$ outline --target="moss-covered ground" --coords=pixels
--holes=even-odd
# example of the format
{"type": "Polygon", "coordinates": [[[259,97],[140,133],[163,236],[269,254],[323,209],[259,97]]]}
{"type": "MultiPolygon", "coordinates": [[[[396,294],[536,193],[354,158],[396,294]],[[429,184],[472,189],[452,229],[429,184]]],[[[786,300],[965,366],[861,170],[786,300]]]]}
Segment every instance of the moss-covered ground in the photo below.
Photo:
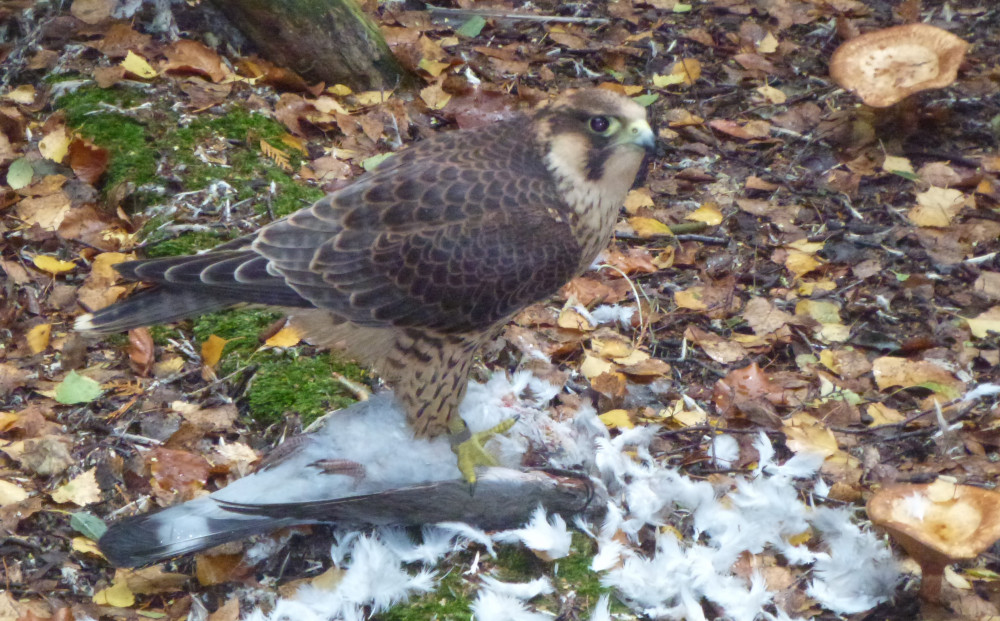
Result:
{"type": "MultiPolygon", "coordinates": [[[[265,214],[280,218],[323,196],[323,190],[294,181],[288,172],[261,152],[261,140],[283,150],[289,157],[288,167],[293,170],[301,165],[301,154],[282,144],[287,132],[274,119],[244,109],[238,102],[226,104],[218,114],[182,115],[168,100],[156,98],[140,88],[122,86],[107,88],[85,85],[59,97],[55,106],[64,112],[68,125],[110,153],[110,163],[100,186],[106,194],[125,183],[132,184],[127,211],[140,226],[138,240],[144,246],[139,256],[160,257],[197,253],[230,239],[237,234],[213,221],[211,205],[197,216],[197,227],[177,235],[166,233],[176,215],[147,215],[174,195],[202,190],[219,181],[233,188],[230,203],[248,200],[244,213],[233,213],[234,218],[265,214]],[[268,200],[255,200],[265,194],[268,200]]],[[[365,370],[335,354],[320,353],[305,345],[285,349],[263,348],[258,336],[281,315],[267,311],[238,309],[192,318],[192,333],[198,346],[213,335],[228,340],[216,372],[221,377],[253,372],[243,397],[250,415],[264,423],[272,423],[286,413],[296,413],[307,423],[327,411],[352,403],[352,393],[333,377],[334,371],[354,381],[365,379],[365,370]]],[[[153,326],[154,343],[164,347],[172,337],[182,336],[177,327],[153,326]]],[[[125,349],[128,343],[126,338],[109,338],[109,343],[125,349]]]]}

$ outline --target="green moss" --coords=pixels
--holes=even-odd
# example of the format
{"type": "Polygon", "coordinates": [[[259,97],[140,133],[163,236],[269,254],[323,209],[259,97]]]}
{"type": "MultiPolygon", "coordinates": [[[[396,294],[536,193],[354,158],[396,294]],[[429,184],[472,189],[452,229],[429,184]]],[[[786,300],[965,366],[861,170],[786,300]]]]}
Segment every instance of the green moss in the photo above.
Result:
{"type": "MultiPolygon", "coordinates": [[[[278,190],[272,204],[273,214],[279,218],[285,216],[309,205],[323,196],[324,192],[318,188],[296,184],[280,170],[271,170],[268,175],[268,179],[275,181],[278,190]]],[[[259,205],[257,209],[262,210],[264,205],[259,205]]]]}
{"type": "Polygon", "coordinates": [[[571,590],[575,592],[578,598],[582,598],[582,608],[587,609],[595,605],[600,596],[611,590],[600,585],[600,575],[592,570],[590,566],[597,551],[595,542],[580,533],[574,532],[569,556],[558,560],[558,570],[554,581],[558,589],[563,592],[571,590]]]}
{"type": "Polygon", "coordinates": [[[496,548],[495,573],[499,579],[511,582],[518,582],[531,580],[542,574],[546,568],[546,564],[528,549],[520,545],[503,545],[496,548]]]}
{"type": "Polygon", "coordinates": [[[216,246],[222,241],[222,237],[217,233],[209,231],[193,231],[174,238],[155,243],[146,248],[146,256],[151,258],[169,256],[176,256],[190,254],[216,246]]]}
{"type": "MultiPolygon", "coordinates": [[[[195,321],[193,331],[198,343],[202,343],[213,335],[220,337],[228,341],[224,350],[222,361],[224,365],[230,365],[234,362],[226,359],[233,354],[250,355],[261,346],[258,337],[261,332],[275,321],[281,317],[281,313],[259,309],[232,309],[200,316],[195,321]]],[[[221,370],[225,373],[228,369],[224,366],[221,370]]]]}
{"type": "Polygon", "coordinates": [[[168,339],[178,339],[182,338],[182,332],[175,326],[157,324],[149,327],[154,344],[158,346],[168,346],[168,339]]]}
{"type": "Polygon", "coordinates": [[[470,586],[456,569],[441,578],[437,589],[382,613],[373,616],[373,621],[429,621],[433,620],[444,621],[458,620],[465,621],[471,618],[470,586]]]}
{"type": "Polygon", "coordinates": [[[260,365],[253,378],[247,393],[249,409],[255,419],[267,422],[280,420],[286,412],[298,413],[306,424],[331,410],[348,406],[355,401],[352,394],[331,375],[346,369],[329,356],[292,357],[293,353],[288,353],[280,359],[268,360],[260,365]]]}
{"type": "Polygon", "coordinates": [[[307,424],[330,410],[348,406],[355,401],[353,394],[332,376],[336,372],[353,381],[363,381],[367,375],[363,368],[334,354],[324,353],[314,354],[312,349],[304,346],[284,350],[262,349],[258,335],[280,317],[280,313],[256,309],[235,309],[204,315],[196,319],[193,330],[197,341],[203,344],[212,334],[228,340],[217,370],[218,375],[225,376],[253,364],[257,368],[245,394],[251,416],[266,423],[280,419],[287,412],[297,412],[307,424]]]}
{"type": "Polygon", "coordinates": [[[157,155],[150,142],[150,138],[144,125],[128,116],[115,112],[108,108],[129,108],[144,102],[144,93],[135,89],[104,89],[87,85],[59,98],[55,105],[65,111],[67,123],[93,142],[109,151],[110,159],[106,176],[106,185],[112,186],[123,181],[130,181],[139,185],[155,180],[157,166],[157,155]]]}

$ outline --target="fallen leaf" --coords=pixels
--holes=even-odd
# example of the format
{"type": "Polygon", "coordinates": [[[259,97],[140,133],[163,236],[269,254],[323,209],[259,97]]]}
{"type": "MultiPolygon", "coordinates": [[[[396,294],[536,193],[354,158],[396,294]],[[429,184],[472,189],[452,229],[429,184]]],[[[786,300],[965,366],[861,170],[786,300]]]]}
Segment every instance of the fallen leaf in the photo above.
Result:
{"type": "Polygon", "coordinates": [[[59,125],[47,134],[39,141],[38,148],[43,157],[57,163],[61,163],[68,153],[71,138],[64,125],[59,125]]]}
{"type": "Polygon", "coordinates": [[[71,502],[79,506],[84,506],[100,501],[102,498],[96,478],[96,468],[92,468],[75,477],[65,484],[55,489],[50,495],[53,501],[57,503],[64,503],[71,502]]]}
{"type": "Polygon", "coordinates": [[[711,226],[716,226],[722,223],[724,216],[715,203],[708,202],[703,204],[696,210],[686,215],[683,219],[698,222],[702,222],[711,226]]]}
{"type": "Polygon", "coordinates": [[[46,323],[44,324],[39,324],[31,328],[28,332],[26,338],[29,348],[34,355],[42,352],[48,347],[51,335],[51,324],[46,323]]]}
{"type": "Polygon", "coordinates": [[[599,415],[600,420],[609,428],[614,429],[632,429],[635,425],[630,418],[628,412],[623,409],[614,409],[599,415]]]}
{"type": "Polygon", "coordinates": [[[965,320],[969,326],[972,335],[977,338],[987,338],[990,333],[1000,333],[1000,306],[995,306],[982,313],[974,318],[966,318],[965,320]]]}
{"type": "Polygon", "coordinates": [[[32,259],[33,264],[40,269],[54,275],[71,271],[77,267],[75,263],[61,260],[47,255],[35,255],[32,259]]]}
{"type": "Polygon", "coordinates": [[[117,577],[111,586],[95,593],[92,599],[95,604],[105,606],[111,606],[117,608],[128,608],[135,604],[135,598],[125,582],[117,577]]]}
{"type": "Polygon", "coordinates": [[[128,72],[140,78],[147,79],[156,77],[159,73],[151,67],[146,59],[130,50],[120,65],[123,68],[128,72]]]}
{"type": "Polygon", "coordinates": [[[673,236],[670,228],[665,224],[653,218],[641,217],[630,217],[627,221],[634,231],[637,236],[644,239],[668,236],[673,236]]]}
{"type": "Polygon", "coordinates": [[[203,363],[209,367],[213,367],[218,363],[221,358],[223,351],[228,340],[213,334],[209,336],[207,340],[201,345],[201,354],[203,363]]]}
{"type": "Polygon", "coordinates": [[[58,384],[55,390],[55,400],[60,403],[67,404],[88,403],[94,401],[102,394],[100,384],[94,380],[78,374],[74,371],[70,371],[66,376],[63,381],[58,384]]]}
{"type": "Polygon", "coordinates": [[[966,197],[960,190],[948,188],[930,187],[929,189],[916,195],[917,206],[908,211],[907,218],[917,226],[926,227],[944,227],[948,226],[961,209],[972,197],[966,197]]]}
{"type": "Polygon", "coordinates": [[[880,390],[898,386],[905,388],[914,387],[922,387],[930,390],[950,400],[959,397],[964,390],[964,382],[958,379],[949,371],[929,360],[910,360],[906,358],[886,356],[878,358],[873,361],[873,375],[880,390]]]}
{"type": "Polygon", "coordinates": [[[301,340],[303,335],[301,331],[292,325],[287,325],[272,336],[265,340],[265,344],[272,347],[291,347],[297,345],[301,340]]]}
{"type": "Polygon", "coordinates": [[[8,481],[0,479],[0,507],[18,503],[28,498],[29,494],[24,489],[17,485],[8,481]]]}

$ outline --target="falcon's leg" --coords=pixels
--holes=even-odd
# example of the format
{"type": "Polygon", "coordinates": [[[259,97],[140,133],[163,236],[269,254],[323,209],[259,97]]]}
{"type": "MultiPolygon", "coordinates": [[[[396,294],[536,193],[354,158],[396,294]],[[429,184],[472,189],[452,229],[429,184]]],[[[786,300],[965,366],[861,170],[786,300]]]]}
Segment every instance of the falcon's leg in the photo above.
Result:
{"type": "Polygon", "coordinates": [[[459,415],[459,406],[464,398],[475,353],[483,339],[482,335],[472,338],[419,334],[411,332],[398,338],[392,352],[384,359],[384,365],[394,378],[395,394],[407,410],[409,421],[418,435],[434,436],[447,433],[451,436],[452,448],[458,459],[458,466],[464,478],[471,484],[476,480],[475,467],[496,465],[496,460],[482,448],[482,444],[489,436],[508,430],[514,421],[507,421],[490,430],[472,434],[459,415]]]}

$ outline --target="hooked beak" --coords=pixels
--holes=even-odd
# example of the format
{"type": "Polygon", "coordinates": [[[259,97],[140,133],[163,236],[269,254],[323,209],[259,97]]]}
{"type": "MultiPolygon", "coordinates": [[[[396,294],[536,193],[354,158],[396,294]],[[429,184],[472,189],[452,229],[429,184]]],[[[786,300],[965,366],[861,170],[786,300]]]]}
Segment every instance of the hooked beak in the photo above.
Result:
{"type": "Polygon", "coordinates": [[[642,148],[649,153],[654,152],[656,147],[656,137],[649,124],[645,119],[638,119],[627,125],[622,133],[621,144],[633,144],[642,148]]]}

